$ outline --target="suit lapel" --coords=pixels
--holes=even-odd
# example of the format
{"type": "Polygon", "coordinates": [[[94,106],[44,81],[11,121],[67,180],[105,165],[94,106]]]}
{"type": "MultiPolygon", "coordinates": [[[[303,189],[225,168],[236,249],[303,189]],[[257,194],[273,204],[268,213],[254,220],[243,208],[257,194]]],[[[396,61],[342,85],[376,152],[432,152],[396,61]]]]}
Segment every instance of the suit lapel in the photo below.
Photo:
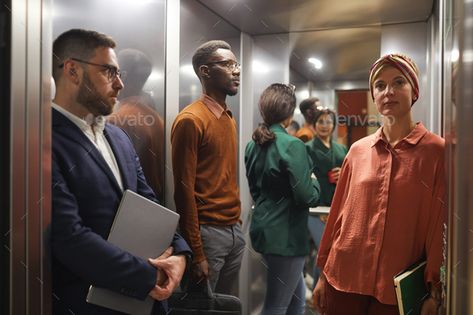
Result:
{"type": "MultiPolygon", "coordinates": [[[[110,168],[101,154],[96,147],[87,137],[77,125],[76,125],[66,117],[59,112],[53,108],[53,127],[56,132],[60,133],[64,136],[74,141],[80,145],[86,150],[87,154],[104,172],[108,176],[109,180],[113,183],[114,188],[121,194],[122,192],[120,187],[117,182],[115,177],[112,172],[110,168]]],[[[115,154],[116,150],[112,147],[115,154]]]]}

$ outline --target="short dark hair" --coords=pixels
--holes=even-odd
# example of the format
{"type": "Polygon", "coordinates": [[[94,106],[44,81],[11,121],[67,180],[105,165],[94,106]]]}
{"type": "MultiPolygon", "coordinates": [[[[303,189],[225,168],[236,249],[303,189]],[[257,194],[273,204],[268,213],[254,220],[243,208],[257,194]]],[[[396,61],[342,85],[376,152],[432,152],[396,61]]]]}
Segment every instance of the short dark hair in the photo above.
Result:
{"type": "Polygon", "coordinates": [[[104,47],[115,48],[116,44],[114,40],[109,36],[95,31],[82,29],[72,29],[63,33],[57,37],[53,44],[53,76],[55,80],[59,79],[61,72],[60,65],[69,58],[76,58],[86,60],[88,60],[93,57],[96,49],[100,47],[104,47]]]}
{"type": "Polygon", "coordinates": [[[199,70],[200,66],[204,65],[209,62],[209,60],[213,53],[219,49],[224,49],[231,50],[231,46],[227,42],[220,40],[211,40],[199,46],[196,50],[192,58],[192,64],[195,72],[199,77],[199,70]]]}
{"type": "Polygon", "coordinates": [[[269,128],[270,125],[282,122],[293,115],[296,105],[296,100],[294,88],[285,84],[275,83],[266,88],[261,95],[259,102],[259,109],[264,122],[254,132],[252,138],[258,145],[264,145],[267,143],[271,143],[275,138],[274,133],[269,128]]]}
{"type": "Polygon", "coordinates": [[[307,110],[311,108],[319,99],[315,97],[310,97],[312,98],[308,98],[302,101],[299,106],[301,112],[306,119],[307,111],[307,110]]]}
{"type": "Polygon", "coordinates": [[[300,128],[300,126],[298,122],[294,120],[292,120],[289,126],[288,127],[288,128],[292,128],[294,131],[298,131],[300,128]]]}

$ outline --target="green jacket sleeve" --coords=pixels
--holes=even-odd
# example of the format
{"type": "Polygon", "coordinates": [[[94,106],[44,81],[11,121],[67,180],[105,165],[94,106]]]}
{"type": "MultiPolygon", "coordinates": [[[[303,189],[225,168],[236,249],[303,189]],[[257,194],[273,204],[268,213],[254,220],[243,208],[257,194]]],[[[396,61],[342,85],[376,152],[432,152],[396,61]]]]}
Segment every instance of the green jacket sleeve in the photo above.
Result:
{"type": "Polygon", "coordinates": [[[318,181],[312,178],[311,177],[311,172],[312,166],[305,147],[304,143],[300,141],[295,141],[290,143],[286,151],[283,159],[288,175],[293,197],[296,204],[302,207],[313,207],[318,205],[320,193],[320,187],[318,181]]]}

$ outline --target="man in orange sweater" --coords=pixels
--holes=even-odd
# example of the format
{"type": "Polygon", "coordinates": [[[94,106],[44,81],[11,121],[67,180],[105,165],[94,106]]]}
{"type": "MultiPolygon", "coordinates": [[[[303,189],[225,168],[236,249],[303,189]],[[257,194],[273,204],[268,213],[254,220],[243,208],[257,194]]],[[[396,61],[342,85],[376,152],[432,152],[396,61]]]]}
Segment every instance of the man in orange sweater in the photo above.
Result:
{"type": "Polygon", "coordinates": [[[313,139],[316,133],[315,126],[315,115],[317,111],[317,106],[319,102],[319,99],[315,97],[311,97],[302,101],[299,106],[300,110],[304,117],[305,121],[304,125],[298,130],[295,136],[300,139],[304,142],[307,142],[313,139]]]}
{"type": "Polygon", "coordinates": [[[181,215],[180,224],[181,233],[190,245],[194,253],[192,272],[195,281],[199,282],[203,279],[208,279],[214,292],[238,295],[238,276],[245,243],[241,230],[239,190],[237,184],[237,126],[232,114],[225,101],[227,95],[233,96],[237,94],[240,81],[240,67],[228,43],[221,41],[210,41],[197,48],[192,60],[194,69],[202,85],[202,96],[181,111],[174,122],[171,133],[173,171],[175,191],[174,195],[177,211],[181,215]]]}

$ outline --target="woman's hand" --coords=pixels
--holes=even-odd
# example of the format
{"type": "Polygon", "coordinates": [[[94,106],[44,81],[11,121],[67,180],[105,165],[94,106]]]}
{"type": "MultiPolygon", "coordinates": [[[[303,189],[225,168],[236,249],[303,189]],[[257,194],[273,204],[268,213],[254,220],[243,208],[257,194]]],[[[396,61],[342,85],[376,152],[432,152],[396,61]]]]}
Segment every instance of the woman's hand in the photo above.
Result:
{"type": "Polygon", "coordinates": [[[325,277],[322,272],[317,283],[313,291],[312,301],[313,305],[317,312],[323,315],[326,311],[326,285],[327,285],[325,277]]]}
{"type": "Polygon", "coordinates": [[[335,183],[337,183],[339,179],[341,169],[340,167],[336,167],[330,170],[332,171],[331,175],[335,183]]]}
{"type": "Polygon", "coordinates": [[[421,310],[421,315],[436,315],[438,314],[438,310],[439,304],[437,300],[432,297],[428,297],[423,303],[421,310]]]}
{"type": "Polygon", "coordinates": [[[328,219],[328,215],[319,215],[319,219],[325,224],[327,223],[328,219]]]}

